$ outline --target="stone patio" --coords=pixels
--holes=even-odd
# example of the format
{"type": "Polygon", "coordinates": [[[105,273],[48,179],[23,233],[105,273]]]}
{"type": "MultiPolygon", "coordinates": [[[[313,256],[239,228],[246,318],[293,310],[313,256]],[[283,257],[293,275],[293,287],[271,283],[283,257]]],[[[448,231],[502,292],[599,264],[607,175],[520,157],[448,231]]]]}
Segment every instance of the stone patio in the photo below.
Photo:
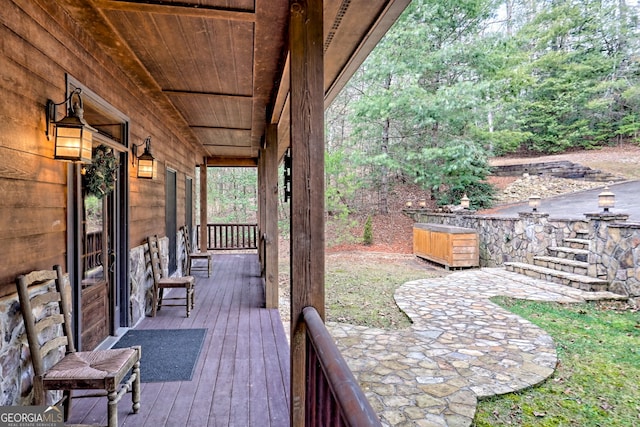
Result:
{"type": "Polygon", "coordinates": [[[505,271],[499,268],[485,268],[457,272],[445,277],[412,281],[404,284],[394,293],[397,304],[411,319],[414,325],[404,330],[385,330],[331,322],[327,324],[341,351],[385,426],[461,427],[471,425],[479,398],[516,391],[538,384],[553,374],[557,361],[554,341],[544,330],[490,302],[489,298],[499,295],[531,300],[571,303],[602,299],[621,299],[620,295],[604,292],[587,292],[505,271]]]}

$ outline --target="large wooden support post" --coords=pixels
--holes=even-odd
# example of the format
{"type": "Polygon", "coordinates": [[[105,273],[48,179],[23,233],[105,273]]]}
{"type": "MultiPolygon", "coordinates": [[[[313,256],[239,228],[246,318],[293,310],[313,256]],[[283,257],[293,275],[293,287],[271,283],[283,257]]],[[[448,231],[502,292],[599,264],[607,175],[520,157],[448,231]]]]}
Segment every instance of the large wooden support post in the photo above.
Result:
{"type": "Polygon", "coordinates": [[[207,203],[208,205],[207,196],[207,164],[206,157],[200,167],[200,221],[199,248],[200,252],[206,252],[208,249],[208,245],[207,238],[208,232],[207,203]]]}
{"type": "Polygon", "coordinates": [[[302,309],[307,306],[313,306],[324,320],[324,154],[323,115],[323,0],[290,0],[290,58],[291,132],[292,174],[290,273],[291,277],[291,425],[297,427],[305,425],[305,386],[306,332],[302,317],[302,309]]]}
{"type": "Polygon", "coordinates": [[[261,269],[261,272],[264,276],[265,270],[264,237],[266,232],[265,227],[265,222],[266,212],[265,205],[266,201],[265,172],[266,174],[265,165],[265,157],[266,149],[261,147],[259,154],[257,175],[258,187],[258,243],[258,252],[261,269]]]}
{"type": "Polygon", "coordinates": [[[264,169],[263,177],[264,179],[264,211],[263,222],[265,243],[264,248],[265,252],[263,255],[264,261],[266,308],[278,308],[279,303],[278,286],[278,244],[279,240],[278,221],[278,152],[277,125],[272,124],[267,127],[266,140],[266,148],[264,151],[264,161],[262,165],[264,169]]]}

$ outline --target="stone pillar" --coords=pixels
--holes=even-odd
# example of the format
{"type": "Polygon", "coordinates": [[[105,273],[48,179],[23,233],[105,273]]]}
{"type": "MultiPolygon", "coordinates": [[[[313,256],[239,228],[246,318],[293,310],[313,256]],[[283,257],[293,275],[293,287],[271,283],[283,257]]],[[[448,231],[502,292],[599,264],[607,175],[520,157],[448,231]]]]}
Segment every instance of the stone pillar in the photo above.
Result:
{"type": "Polygon", "coordinates": [[[589,222],[589,233],[591,240],[589,247],[588,262],[588,276],[605,280],[610,280],[608,273],[611,264],[610,259],[612,255],[612,251],[607,249],[608,235],[608,228],[612,223],[626,222],[629,216],[625,214],[616,214],[608,212],[590,213],[584,214],[589,222]]]}
{"type": "Polygon", "coordinates": [[[609,290],[616,293],[629,296],[634,303],[636,307],[640,306],[640,223],[628,222],[624,223],[620,223],[609,224],[607,233],[608,239],[606,246],[610,264],[608,267],[609,283],[610,281],[609,290]]]}
{"type": "Polygon", "coordinates": [[[520,262],[525,262],[533,264],[533,257],[541,255],[546,255],[550,240],[548,236],[550,231],[548,227],[548,222],[549,214],[538,212],[519,212],[520,224],[516,223],[514,229],[515,236],[521,236],[522,242],[519,248],[514,248],[516,256],[518,256],[520,262]]]}

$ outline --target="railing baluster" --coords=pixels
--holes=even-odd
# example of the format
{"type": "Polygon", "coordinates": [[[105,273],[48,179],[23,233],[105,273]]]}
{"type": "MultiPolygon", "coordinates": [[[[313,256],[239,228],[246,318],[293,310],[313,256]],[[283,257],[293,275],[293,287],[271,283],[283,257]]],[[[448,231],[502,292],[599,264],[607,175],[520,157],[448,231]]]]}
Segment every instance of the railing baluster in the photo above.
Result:
{"type": "Polygon", "coordinates": [[[208,232],[208,237],[207,248],[210,250],[250,250],[257,249],[257,224],[207,224],[208,232]]]}
{"type": "Polygon", "coordinates": [[[234,249],[238,247],[238,241],[237,237],[238,233],[238,228],[236,224],[230,226],[231,232],[231,245],[234,249]]]}
{"type": "Polygon", "coordinates": [[[307,387],[306,418],[310,426],[335,427],[345,426],[350,427],[381,427],[380,421],[340,353],[316,309],[312,307],[305,307],[303,311],[303,319],[307,327],[307,378],[308,382],[307,387]]]}

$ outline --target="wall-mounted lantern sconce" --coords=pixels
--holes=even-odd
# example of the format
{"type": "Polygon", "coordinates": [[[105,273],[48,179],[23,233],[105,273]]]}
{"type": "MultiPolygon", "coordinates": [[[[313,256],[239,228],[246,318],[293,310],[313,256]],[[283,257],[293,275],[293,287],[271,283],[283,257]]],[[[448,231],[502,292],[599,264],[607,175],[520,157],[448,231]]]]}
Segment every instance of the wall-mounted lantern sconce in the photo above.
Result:
{"type": "Polygon", "coordinates": [[[155,175],[155,160],[151,153],[151,138],[152,137],[148,136],[143,143],[136,145],[132,145],[132,163],[135,167],[135,162],[137,161],[138,168],[137,175],[138,178],[149,179],[153,179],[155,175]],[[144,144],[145,146],[144,152],[138,158],[137,153],[137,148],[144,144]]]}
{"type": "Polygon", "coordinates": [[[529,197],[529,207],[531,207],[533,212],[537,212],[537,211],[540,206],[541,201],[541,197],[536,195],[533,195],[529,197]]]}
{"type": "Polygon", "coordinates": [[[603,212],[609,212],[609,209],[615,207],[615,194],[610,191],[608,187],[605,187],[602,192],[598,196],[598,206],[603,209],[603,212]]]}
{"type": "Polygon", "coordinates": [[[405,205],[407,209],[411,209],[413,205],[412,201],[407,201],[405,204],[405,205]]]}
{"type": "Polygon", "coordinates": [[[420,209],[425,209],[427,205],[427,203],[425,199],[420,199],[422,200],[419,200],[418,204],[420,209]]]}
{"type": "Polygon", "coordinates": [[[91,163],[92,151],[92,141],[93,133],[98,131],[87,123],[83,117],[83,103],[80,94],[82,89],[76,88],[67,99],[60,103],[55,103],[51,100],[48,100],[46,106],[46,134],[48,141],[50,138],[52,124],[55,128],[54,136],[55,144],[54,158],[57,159],[85,163],[91,163]],[[56,107],[66,103],[67,109],[67,113],[65,117],[59,121],[55,121],[57,111],[56,107]]]}
{"type": "Polygon", "coordinates": [[[469,209],[470,205],[470,200],[466,194],[467,193],[464,193],[460,201],[460,204],[463,209],[469,209]]]}

